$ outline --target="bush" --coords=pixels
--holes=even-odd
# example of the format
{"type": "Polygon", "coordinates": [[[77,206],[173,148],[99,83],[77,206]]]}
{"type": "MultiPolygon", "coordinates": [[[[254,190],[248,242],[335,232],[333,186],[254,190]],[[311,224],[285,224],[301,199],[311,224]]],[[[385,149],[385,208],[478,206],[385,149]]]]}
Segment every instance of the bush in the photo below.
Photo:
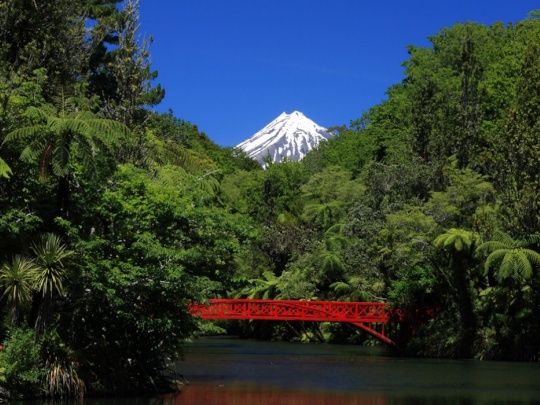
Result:
{"type": "Polygon", "coordinates": [[[4,351],[0,352],[0,384],[4,386],[11,395],[17,397],[31,397],[39,394],[41,386],[45,376],[45,369],[42,363],[40,352],[40,345],[36,342],[34,332],[30,329],[20,328],[10,330],[8,338],[6,342],[4,351]]]}

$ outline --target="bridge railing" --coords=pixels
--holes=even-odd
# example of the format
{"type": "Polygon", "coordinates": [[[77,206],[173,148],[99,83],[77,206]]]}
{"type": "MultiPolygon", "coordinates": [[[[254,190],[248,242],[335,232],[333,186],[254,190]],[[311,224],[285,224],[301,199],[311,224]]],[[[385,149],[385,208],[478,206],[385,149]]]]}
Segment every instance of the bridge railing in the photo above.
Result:
{"type": "Polygon", "coordinates": [[[385,323],[389,322],[390,314],[385,303],[379,302],[354,302],[320,301],[284,300],[231,299],[210,299],[208,305],[202,304],[193,304],[190,308],[191,313],[204,319],[248,319],[271,320],[296,320],[326,322],[348,322],[385,323]]]}

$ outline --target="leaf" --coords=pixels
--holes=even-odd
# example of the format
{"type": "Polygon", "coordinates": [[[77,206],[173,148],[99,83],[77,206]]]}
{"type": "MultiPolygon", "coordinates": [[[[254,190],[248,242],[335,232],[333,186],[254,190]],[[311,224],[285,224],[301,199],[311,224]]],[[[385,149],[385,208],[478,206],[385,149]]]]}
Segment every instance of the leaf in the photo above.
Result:
{"type": "Polygon", "coordinates": [[[509,249],[500,249],[491,253],[487,258],[484,265],[485,272],[486,276],[487,274],[492,267],[497,263],[501,261],[507,253],[509,249]]]}
{"type": "Polygon", "coordinates": [[[12,172],[11,168],[9,166],[4,160],[0,158],[0,177],[7,178],[8,178],[11,176],[12,172]]]}

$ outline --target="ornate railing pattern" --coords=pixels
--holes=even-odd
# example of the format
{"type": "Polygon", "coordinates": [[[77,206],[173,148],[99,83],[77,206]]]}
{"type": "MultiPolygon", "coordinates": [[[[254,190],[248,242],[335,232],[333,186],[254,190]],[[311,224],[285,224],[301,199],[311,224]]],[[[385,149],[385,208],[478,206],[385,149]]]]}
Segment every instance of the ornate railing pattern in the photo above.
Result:
{"type": "Polygon", "coordinates": [[[205,319],[221,319],[291,321],[334,322],[344,322],[352,324],[364,330],[385,343],[393,346],[394,342],[385,334],[384,326],[390,321],[390,312],[385,303],[381,302],[351,302],[329,301],[279,300],[247,299],[211,299],[208,304],[190,304],[190,312],[195,316],[205,319]]]}

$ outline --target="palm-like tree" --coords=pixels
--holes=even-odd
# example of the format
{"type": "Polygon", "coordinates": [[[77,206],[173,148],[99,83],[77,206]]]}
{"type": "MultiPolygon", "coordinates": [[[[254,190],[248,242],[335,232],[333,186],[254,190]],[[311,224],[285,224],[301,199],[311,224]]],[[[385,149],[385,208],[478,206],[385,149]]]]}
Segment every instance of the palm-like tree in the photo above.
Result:
{"type": "Polygon", "coordinates": [[[473,308],[473,301],[468,271],[472,265],[473,253],[479,239],[477,234],[471,231],[462,229],[452,228],[437,237],[434,241],[435,246],[439,249],[447,251],[450,255],[450,264],[452,268],[452,276],[448,279],[450,280],[455,294],[461,322],[461,328],[462,332],[460,350],[462,356],[470,358],[472,345],[476,329],[476,319],[473,308]]]}
{"type": "Polygon", "coordinates": [[[63,279],[65,275],[65,260],[74,253],[66,248],[58,236],[51,233],[49,233],[42,236],[40,242],[32,247],[32,250],[36,256],[36,261],[38,268],[36,279],[36,290],[42,293],[43,297],[47,295],[52,296],[55,294],[64,295],[63,279]]]}
{"type": "Polygon", "coordinates": [[[49,233],[42,236],[41,241],[33,246],[32,250],[36,256],[36,261],[37,267],[35,281],[35,290],[41,293],[41,303],[35,325],[36,332],[39,336],[44,333],[51,318],[52,309],[54,296],[62,296],[64,293],[63,281],[65,277],[65,260],[72,255],[72,251],[68,250],[57,235],[49,233]]]}
{"type": "Polygon", "coordinates": [[[61,213],[66,213],[69,199],[69,180],[73,155],[76,154],[84,162],[86,167],[94,167],[94,161],[98,152],[110,149],[119,142],[128,132],[127,126],[115,121],[101,118],[88,111],[81,111],[67,112],[64,107],[59,113],[53,107],[47,108],[29,107],[22,116],[32,124],[14,130],[7,135],[4,142],[23,142],[23,149],[21,155],[22,160],[32,162],[38,162],[40,176],[44,177],[50,172],[58,178],[57,200],[58,208],[61,213]]]}
{"type": "Polygon", "coordinates": [[[477,250],[479,254],[488,254],[484,266],[487,275],[492,269],[496,270],[495,274],[498,281],[502,282],[508,279],[513,279],[517,281],[521,281],[530,280],[534,274],[534,268],[540,268],[540,253],[527,247],[532,244],[540,242],[540,237],[534,236],[524,240],[515,240],[507,234],[498,231],[493,239],[480,245],[477,250]]]}
{"type": "Polygon", "coordinates": [[[32,295],[33,288],[36,278],[37,266],[33,260],[18,255],[13,257],[12,262],[4,263],[0,268],[0,284],[3,290],[2,298],[6,298],[7,303],[11,308],[12,321],[14,325],[18,325],[20,321],[20,308],[30,302],[32,295]]]}

